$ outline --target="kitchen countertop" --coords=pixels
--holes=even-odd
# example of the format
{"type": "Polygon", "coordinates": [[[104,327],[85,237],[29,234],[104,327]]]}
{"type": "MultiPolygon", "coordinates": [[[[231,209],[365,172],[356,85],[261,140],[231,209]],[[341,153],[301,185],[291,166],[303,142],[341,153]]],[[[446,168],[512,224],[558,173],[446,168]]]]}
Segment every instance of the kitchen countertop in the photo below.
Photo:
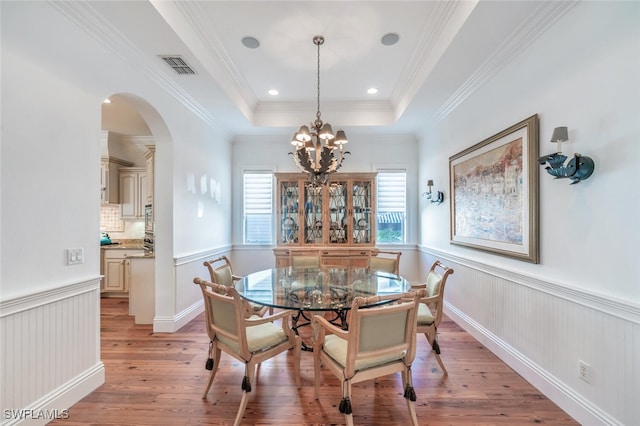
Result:
{"type": "Polygon", "coordinates": [[[143,240],[112,240],[112,244],[105,245],[101,245],[101,249],[144,249],[143,240]]]}
{"type": "Polygon", "coordinates": [[[155,259],[155,255],[153,252],[145,251],[144,253],[140,254],[136,254],[128,256],[126,257],[133,259],[133,258],[140,259],[155,259]]]}
{"type": "MultiPolygon", "coordinates": [[[[104,245],[101,246],[101,249],[108,250],[144,250],[143,241],[141,240],[112,240],[112,244],[104,245]]],[[[135,258],[154,259],[156,254],[145,250],[144,253],[133,254],[125,257],[129,258],[135,258]]]]}

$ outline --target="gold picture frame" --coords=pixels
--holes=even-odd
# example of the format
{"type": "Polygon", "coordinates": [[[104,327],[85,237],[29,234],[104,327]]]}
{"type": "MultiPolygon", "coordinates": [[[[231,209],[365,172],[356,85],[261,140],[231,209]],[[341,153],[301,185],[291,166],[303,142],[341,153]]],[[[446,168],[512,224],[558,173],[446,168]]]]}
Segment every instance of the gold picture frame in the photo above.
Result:
{"type": "Polygon", "coordinates": [[[539,263],[539,170],[537,162],[539,139],[538,127],[539,122],[536,114],[454,155],[449,158],[450,204],[450,243],[481,250],[533,263],[539,263]]]}

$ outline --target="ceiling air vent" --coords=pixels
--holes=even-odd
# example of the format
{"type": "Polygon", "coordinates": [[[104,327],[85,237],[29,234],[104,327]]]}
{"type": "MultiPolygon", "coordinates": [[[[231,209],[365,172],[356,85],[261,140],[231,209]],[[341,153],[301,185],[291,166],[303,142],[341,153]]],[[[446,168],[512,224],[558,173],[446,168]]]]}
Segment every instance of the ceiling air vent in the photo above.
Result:
{"type": "Polygon", "coordinates": [[[195,72],[180,56],[172,55],[163,56],[165,55],[159,57],[166,63],[178,74],[182,75],[191,74],[195,74],[195,72]]]}

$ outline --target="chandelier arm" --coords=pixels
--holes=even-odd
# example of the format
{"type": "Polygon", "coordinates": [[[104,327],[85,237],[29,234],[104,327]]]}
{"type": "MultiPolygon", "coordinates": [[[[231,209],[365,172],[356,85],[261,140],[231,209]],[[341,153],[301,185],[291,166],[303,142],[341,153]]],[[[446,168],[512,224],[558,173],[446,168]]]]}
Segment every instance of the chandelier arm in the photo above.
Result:
{"type": "Polygon", "coordinates": [[[306,126],[302,126],[300,131],[293,136],[298,140],[305,140],[307,144],[313,144],[313,147],[294,143],[297,147],[293,155],[294,161],[299,169],[305,173],[309,174],[312,185],[324,185],[328,183],[328,175],[336,172],[342,165],[345,155],[350,154],[348,151],[343,151],[342,144],[347,142],[343,129],[338,131],[340,143],[329,143],[335,137],[329,123],[324,126],[321,118],[320,105],[320,47],[324,42],[324,37],[320,35],[315,35],[312,42],[317,46],[317,105],[316,120],[310,125],[311,129],[307,132],[306,126]],[[323,143],[325,137],[327,141],[323,143]],[[336,150],[336,145],[340,148],[336,150]],[[306,140],[310,137],[310,141],[306,140]]]}

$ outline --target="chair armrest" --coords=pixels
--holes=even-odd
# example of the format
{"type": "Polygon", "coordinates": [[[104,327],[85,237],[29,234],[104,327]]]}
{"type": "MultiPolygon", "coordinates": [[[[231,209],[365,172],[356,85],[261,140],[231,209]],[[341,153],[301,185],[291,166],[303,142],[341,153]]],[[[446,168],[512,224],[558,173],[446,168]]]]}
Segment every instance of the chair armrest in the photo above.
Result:
{"type": "Polygon", "coordinates": [[[418,283],[416,284],[411,284],[411,289],[414,290],[425,289],[426,287],[426,283],[418,283]]]}
{"type": "Polygon", "coordinates": [[[265,306],[262,306],[258,309],[254,309],[254,305],[253,307],[250,303],[250,306],[252,313],[261,317],[264,317],[265,313],[269,310],[269,307],[265,306]]]}
{"type": "Polygon", "coordinates": [[[283,310],[271,315],[261,318],[245,318],[245,324],[248,326],[253,326],[275,321],[282,318],[291,317],[294,311],[288,310],[283,310]]]}
{"type": "Polygon", "coordinates": [[[326,333],[328,331],[336,336],[345,340],[348,338],[348,332],[337,326],[331,323],[325,318],[321,315],[314,315],[312,318],[312,325],[314,332],[314,345],[319,344],[323,344],[326,333]]]}
{"type": "Polygon", "coordinates": [[[435,296],[425,297],[420,299],[419,302],[419,303],[423,303],[427,304],[432,302],[436,302],[439,300],[440,296],[436,295],[435,296]]]}

